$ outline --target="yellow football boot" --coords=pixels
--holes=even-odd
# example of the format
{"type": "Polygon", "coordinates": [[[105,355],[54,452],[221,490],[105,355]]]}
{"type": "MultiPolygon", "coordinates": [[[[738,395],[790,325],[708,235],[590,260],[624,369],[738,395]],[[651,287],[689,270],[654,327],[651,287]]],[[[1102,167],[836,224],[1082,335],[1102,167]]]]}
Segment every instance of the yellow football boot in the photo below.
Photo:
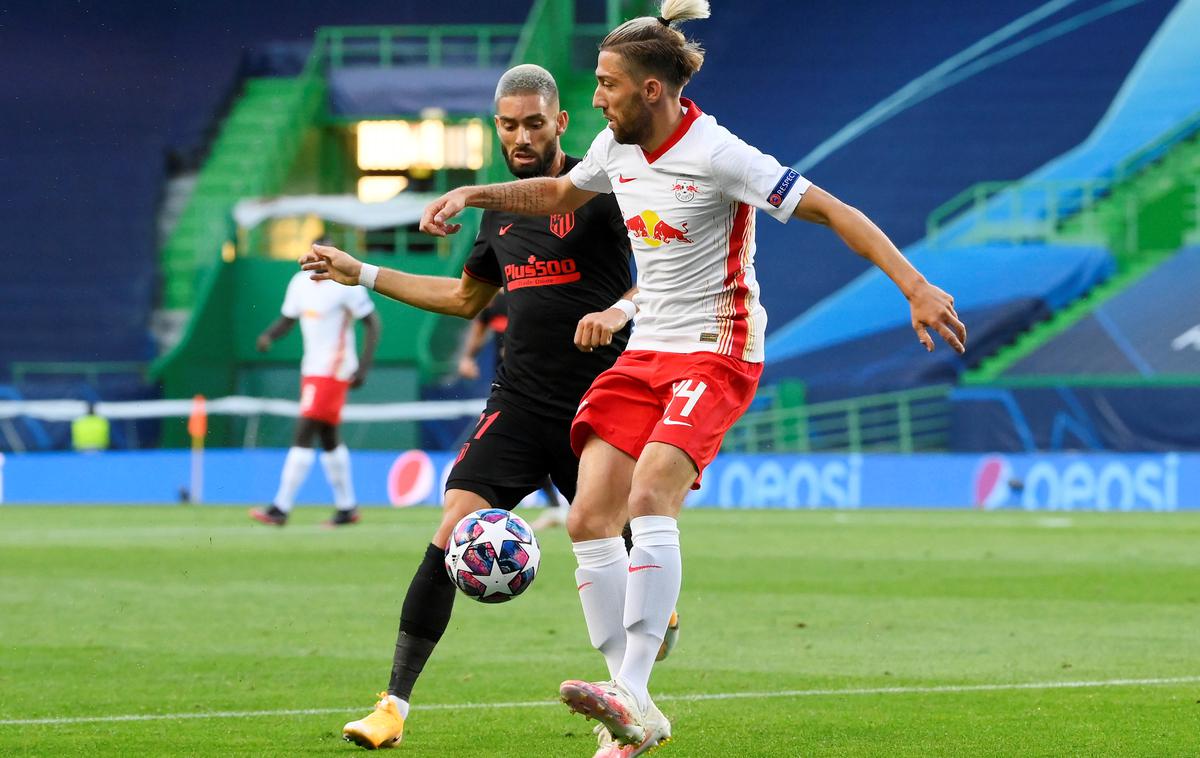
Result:
{"type": "Polygon", "coordinates": [[[343,728],[343,739],[367,749],[375,749],[396,747],[401,741],[404,727],[404,718],[393,701],[389,697],[387,692],[382,692],[373,712],[361,719],[347,723],[343,728]]]}

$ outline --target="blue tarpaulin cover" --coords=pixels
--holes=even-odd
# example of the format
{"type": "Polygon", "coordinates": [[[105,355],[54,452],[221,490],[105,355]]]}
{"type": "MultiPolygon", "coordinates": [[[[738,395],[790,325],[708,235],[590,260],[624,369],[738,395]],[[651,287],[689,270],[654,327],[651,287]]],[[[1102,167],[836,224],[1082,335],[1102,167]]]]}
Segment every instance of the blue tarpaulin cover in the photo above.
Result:
{"type": "Polygon", "coordinates": [[[492,112],[496,84],[504,68],[466,67],[399,67],[395,68],[351,67],[333,69],[329,75],[329,100],[331,113],[336,116],[355,117],[416,114],[431,107],[441,109],[450,114],[473,115],[492,112]]]}

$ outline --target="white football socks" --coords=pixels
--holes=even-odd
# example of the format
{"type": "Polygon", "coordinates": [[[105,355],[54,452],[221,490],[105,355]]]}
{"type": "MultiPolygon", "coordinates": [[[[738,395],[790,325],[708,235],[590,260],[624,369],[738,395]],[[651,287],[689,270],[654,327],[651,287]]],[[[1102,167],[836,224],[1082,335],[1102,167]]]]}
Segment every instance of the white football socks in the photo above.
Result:
{"type": "Polygon", "coordinates": [[[406,720],[410,711],[410,706],[409,702],[394,695],[388,695],[387,697],[395,704],[402,718],[406,720]]]}
{"type": "Polygon", "coordinates": [[[629,574],[629,559],[622,537],[613,537],[576,542],[572,545],[579,566],[575,575],[591,643],[605,658],[611,678],[615,678],[621,669],[626,647],[626,634],[623,616],[626,600],[626,585],[629,574]]]}
{"type": "Polygon", "coordinates": [[[630,520],[633,548],[630,557],[623,618],[626,631],[626,648],[618,679],[635,697],[642,708],[646,708],[649,702],[648,684],[652,668],[679,596],[682,574],[679,535],[677,520],[666,516],[643,516],[630,520]]]}
{"type": "Polygon", "coordinates": [[[279,487],[273,503],[277,507],[286,513],[290,512],[293,508],[296,494],[307,477],[315,456],[314,449],[305,447],[291,447],[288,451],[282,470],[279,487]]]}
{"type": "Polygon", "coordinates": [[[338,510],[351,510],[356,506],[356,502],[351,473],[350,458],[348,449],[345,444],[340,444],[331,451],[322,452],[321,460],[326,476],[334,495],[335,505],[338,510]]]}

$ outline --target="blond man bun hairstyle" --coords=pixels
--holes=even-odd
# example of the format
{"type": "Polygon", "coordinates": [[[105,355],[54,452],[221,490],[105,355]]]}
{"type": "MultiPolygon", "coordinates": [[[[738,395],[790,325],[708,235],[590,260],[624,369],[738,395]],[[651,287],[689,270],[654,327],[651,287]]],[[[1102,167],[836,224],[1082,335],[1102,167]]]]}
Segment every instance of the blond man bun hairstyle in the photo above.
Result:
{"type": "Polygon", "coordinates": [[[600,44],[600,51],[610,51],[621,55],[633,75],[644,77],[653,76],[658,78],[677,93],[703,65],[704,50],[697,42],[688,39],[675,28],[677,24],[688,20],[709,18],[710,9],[708,0],[662,0],[658,17],[642,17],[631,19],[609,33],[600,44]]]}
{"type": "Polygon", "coordinates": [[[711,14],[708,0],[663,0],[660,6],[659,16],[669,23],[708,18],[711,14]]]}

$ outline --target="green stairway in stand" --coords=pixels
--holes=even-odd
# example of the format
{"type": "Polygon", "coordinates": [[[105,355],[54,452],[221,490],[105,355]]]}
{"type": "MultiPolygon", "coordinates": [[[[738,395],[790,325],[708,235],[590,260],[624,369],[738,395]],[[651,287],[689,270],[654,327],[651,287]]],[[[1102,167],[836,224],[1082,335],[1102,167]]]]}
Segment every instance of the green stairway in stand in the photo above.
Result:
{"type": "Polygon", "coordinates": [[[319,77],[304,76],[297,78],[249,79],[212,145],[210,155],[199,174],[193,194],[161,254],[161,268],[164,279],[164,307],[171,309],[186,309],[195,306],[199,282],[203,274],[220,260],[221,247],[233,237],[231,214],[234,204],[243,197],[270,195],[279,191],[294,160],[304,131],[315,119],[322,101],[324,85],[319,77]]]}
{"type": "Polygon", "coordinates": [[[963,377],[964,384],[977,385],[996,382],[1016,362],[1030,354],[1148,274],[1186,244],[1200,242],[1200,131],[1195,127],[1200,121],[1199,114],[1180,126],[1190,130],[1190,136],[1176,143],[1158,159],[1146,165],[1127,179],[1113,184],[1110,191],[1093,205],[1060,221],[1056,236],[1059,240],[1101,241],[1112,250],[1118,261],[1118,273],[1084,297],[1032,329],[1014,343],[1003,348],[963,377]]]}

